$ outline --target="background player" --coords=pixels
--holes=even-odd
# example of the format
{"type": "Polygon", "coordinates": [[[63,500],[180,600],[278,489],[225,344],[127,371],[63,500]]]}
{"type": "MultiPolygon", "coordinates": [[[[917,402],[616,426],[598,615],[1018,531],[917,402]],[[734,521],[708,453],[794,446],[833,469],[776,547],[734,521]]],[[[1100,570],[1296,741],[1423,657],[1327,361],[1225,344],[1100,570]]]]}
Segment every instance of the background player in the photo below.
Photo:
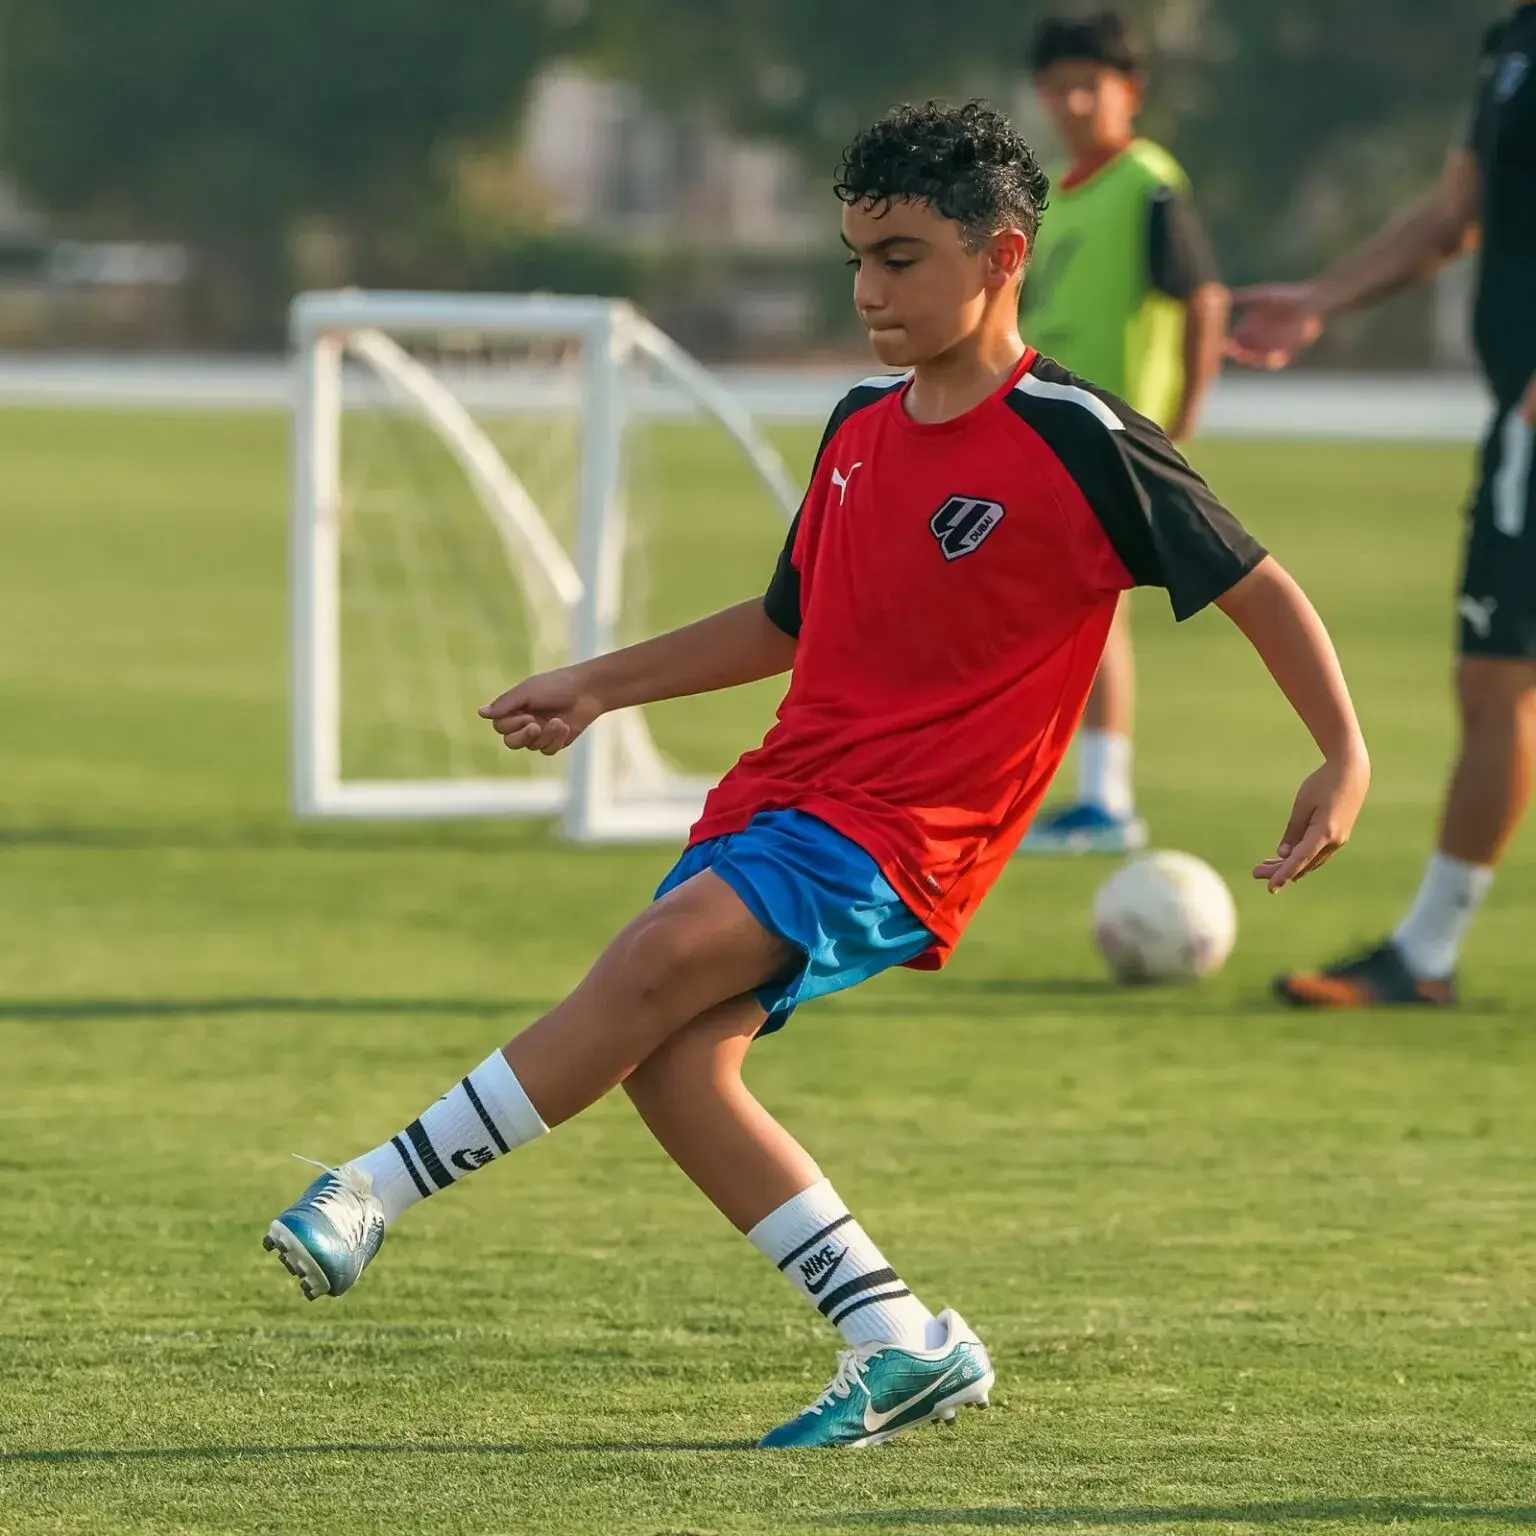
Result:
{"type": "MultiPolygon", "coordinates": [[[[1071,158],[1068,167],[1054,173],[1051,214],[1042,229],[1025,293],[1025,334],[1040,351],[1126,400],[1178,442],[1195,434],[1205,394],[1221,368],[1228,304],[1211,245],[1192,199],[1187,176],[1172,154],[1134,131],[1146,84],[1144,66],[1118,14],[1107,10],[1088,18],[1051,17],[1040,26],[1031,57],[1036,89],[1071,158]]],[[[1076,803],[1035,823],[1025,844],[1027,851],[1126,851],[1146,844],[1146,828],[1135,814],[1131,764],[1135,679],[1128,606],[1122,603],[1077,738],[1076,803]]]]}
{"type": "Polygon", "coordinates": [[[1456,997],[1454,975],[1464,936],[1529,800],[1536,763],[1536,336],[1536,4],[1521,3],[1486,35],[1475,115],[1468,139],[1449,153],[1437,185],[1376,236],[1309,284],[1253,288],[1237,296],[1246,310],[1232,340],[1235,357],[1254,366],[1281,367],[1320,334],[1328,315],[1367,304],[1428,277],[1463,250],[1480,226],[1482,250],[1475,311],[1476,348],[1497,404],[1472,505],[1460,600],[1460,659],[1456,678],[1462,743],[1442,815],[1438,842],[1414,902],[1390,938],[1363,955],[1277,980],[1280,996],[1302,1005],[1452,1004],[1456,997]]]}
{"type": "Polygon", "coordinates": [[[613,941],[568,998],[455,1084],[400,1134],[311,1186],[266,1235],[311,1296],[350,1288],[402,1211],[580,1112],[621,1082],[658,1141],[714,1204],[844,1336],[848,1346],[824,1395],[765,1439],[765,1445],[864,1445],[987,1397],[993,1369],[977,1337],[952,1310],[933,1316],[878,1250],[807,1153],[744,1087],[741,1067],[756,1035],[781,1027],[797,1005],[901,964],[940,966],[1012,852],[1049,783],[1087,696],[1121,591],[1134,582],[1163,585],[1181,618],[1217,601],[1255,646],[1325,755],[1299,792],[1277,853],[1253,871],[1275,891],[1324,862],[1349,835],[1369,778],[1358,726],[1327,632],[1299,589],[1223,509],[1152,424],[1025,347],[1018,333],[1018,291],[1048,185],[1027,147],[995,111],[932,105],[898,109],[852,142],[837,183],[858,311],[882,363],[913,370],[856,386],[832,414],[803,504],[766,593],[676,632],[518,684],[483,710],[510,748],[557,753],[606,710],[723,688],[794,670],[774,728],[721,782],[656,900],[613,941]]]}

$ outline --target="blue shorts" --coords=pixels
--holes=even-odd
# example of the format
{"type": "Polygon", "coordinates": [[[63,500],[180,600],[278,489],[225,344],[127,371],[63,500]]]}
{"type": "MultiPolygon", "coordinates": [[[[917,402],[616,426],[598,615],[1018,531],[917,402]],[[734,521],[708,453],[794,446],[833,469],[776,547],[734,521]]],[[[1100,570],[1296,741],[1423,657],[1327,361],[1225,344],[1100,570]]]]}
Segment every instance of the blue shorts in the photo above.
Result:
{"type": "Polygon", "coordinates": [[[710,870],[730,886],[759,923],[801,951],[802,961],[755,992],[768,1017],[761,1034],[780,1029],[798,1004],[847,989],[918,956],[934,944],[933,936],[901,900],[867,852],[817,818],[795,810],[760,812],[743,831],[703,841],[688,848],[656,890],[658,899],[702,871],[710,870]]]}

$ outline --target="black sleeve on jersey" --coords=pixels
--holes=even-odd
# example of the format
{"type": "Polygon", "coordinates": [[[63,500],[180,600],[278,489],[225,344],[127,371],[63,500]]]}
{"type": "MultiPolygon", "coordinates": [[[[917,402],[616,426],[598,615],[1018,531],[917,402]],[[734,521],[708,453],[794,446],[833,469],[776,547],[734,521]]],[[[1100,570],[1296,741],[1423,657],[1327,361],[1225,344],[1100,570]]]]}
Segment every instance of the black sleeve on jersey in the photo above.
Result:
{"type": "Polygon", "coordinates": [[[1150,211],[1149,248],[1149,275],[1152,288],[1175,300],[1186,301],[1201,287],[1220,281],[1219,268],[1211,241],[1198,211],[1190,197],[1162,186],[1153,195],[1150,211]]]}
{"type": "Polygon", "coordinates": [[[800,573],[793,563],[793,553],[801,523],[801,514],[796,513],[763,599],[763,605],[769,619],[785,634],[798,639],[802,622],[800,573]]]}
{"type": "MultiPolygon", "coordinates": [[[[798,638],[801,629],[802,617],[800,573],[794,562],[794,551],[800,528],[804,502],[794,518],[763,599],[764,608],[771,621],[786,634],[798,638]]],[[[860,410],[883,399],[893,386],[860,385],[854,388],[839,402],[828,421],[813,462],[809,480],[813,482],[824,455],[841,426],[860,410]]]]}
{"type": "Polygon", "coordinates": [[[1166,588],[1176,619],[1187,619],[1220,597],[1260,563],[1267,553],[1215,496],[1154,423],[1132,411],[1122,400],[1089,384],[1043,358],[1009,396],[1010,407],[1041,436],[1076,483],[1136,584],[1166,588]],[[1028,380],[1037,380],[1044,388],[1031,394],[1028,380]]]}

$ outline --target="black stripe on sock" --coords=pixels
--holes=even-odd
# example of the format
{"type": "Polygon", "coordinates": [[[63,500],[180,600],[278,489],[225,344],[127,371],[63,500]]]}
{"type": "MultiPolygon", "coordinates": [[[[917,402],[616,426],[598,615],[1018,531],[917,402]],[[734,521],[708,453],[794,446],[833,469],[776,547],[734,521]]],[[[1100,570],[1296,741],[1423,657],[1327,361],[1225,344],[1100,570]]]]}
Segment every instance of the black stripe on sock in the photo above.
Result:
{"type": "Polygon", "coordinates": [[[408,1153],[398,1134],[391,1139],[391,1143],[416,1186],[420,1194],[424,1198],[428,1197],[432,1192],[425,1183],[408,1153]]]}
{"type": "Polygon", "coordinates": [[[893,1269],[886,1267],[865,1274],[844,1284],[820,1300],[818,1306],[823,1315],[829,1318],[838,1305],[861,1292],[894,1282],[900,1284],[900,1278],[893,1269]]]}
{"type": "Polygon", "coordinates": [[[407,1127],[405,1133],[409,1138],[426,1172],[440,1190],[450,1187],[454,1182],[453,1177],[444,1166],[418,1118],[407,1127]]]}
{"type": "Polygon", "coordinates": [[[782,1272],[795,1260],[822,1242],[832,1233],[854,1219],[850,1212],[845,1214],[821,1229],[778,1262],[778,1267],[782,1272]]]}
{"type": "Polygon", "coordinates": [[[847,1316],[865,1306],[912,1295],[911,1291],[905,1287],[895,1290],[865,1296],[855,1301],[829,1320],[835,1326],[840,1324],[847,1316]]]}
{"type": "Polygon", "coordinates": [[[499,1152],[505,1155],[510,1149],[498,1127],[483,1104],[469,1077],[462,1079],[462,1086],[470,1102],[485,1126],[499,1152]]]}

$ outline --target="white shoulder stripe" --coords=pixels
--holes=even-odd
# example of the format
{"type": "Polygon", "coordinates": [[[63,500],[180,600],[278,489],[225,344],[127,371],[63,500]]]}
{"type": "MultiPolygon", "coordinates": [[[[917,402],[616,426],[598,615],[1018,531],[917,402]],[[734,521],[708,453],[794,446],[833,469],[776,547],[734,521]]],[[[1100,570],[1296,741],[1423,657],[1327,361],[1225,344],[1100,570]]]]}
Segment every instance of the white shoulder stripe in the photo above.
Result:
{"type": "Polygon", "coordinates": [[[912,376],[910,372],[872,376],[859,381],[853,388],[868,388],[889,389],[906,383],[912,376]]]}
{"type": "Polygon", "coordinates": [[[1042,380],[1026,373],[1015,387],[1018,391],[1044,398],[1069,401],[1076,404],[1094,416],[1108,431],[1124,431],[1124,424],[1105,403],[1089,391],[1078,386],[1057,384],[1042,380]]]}

